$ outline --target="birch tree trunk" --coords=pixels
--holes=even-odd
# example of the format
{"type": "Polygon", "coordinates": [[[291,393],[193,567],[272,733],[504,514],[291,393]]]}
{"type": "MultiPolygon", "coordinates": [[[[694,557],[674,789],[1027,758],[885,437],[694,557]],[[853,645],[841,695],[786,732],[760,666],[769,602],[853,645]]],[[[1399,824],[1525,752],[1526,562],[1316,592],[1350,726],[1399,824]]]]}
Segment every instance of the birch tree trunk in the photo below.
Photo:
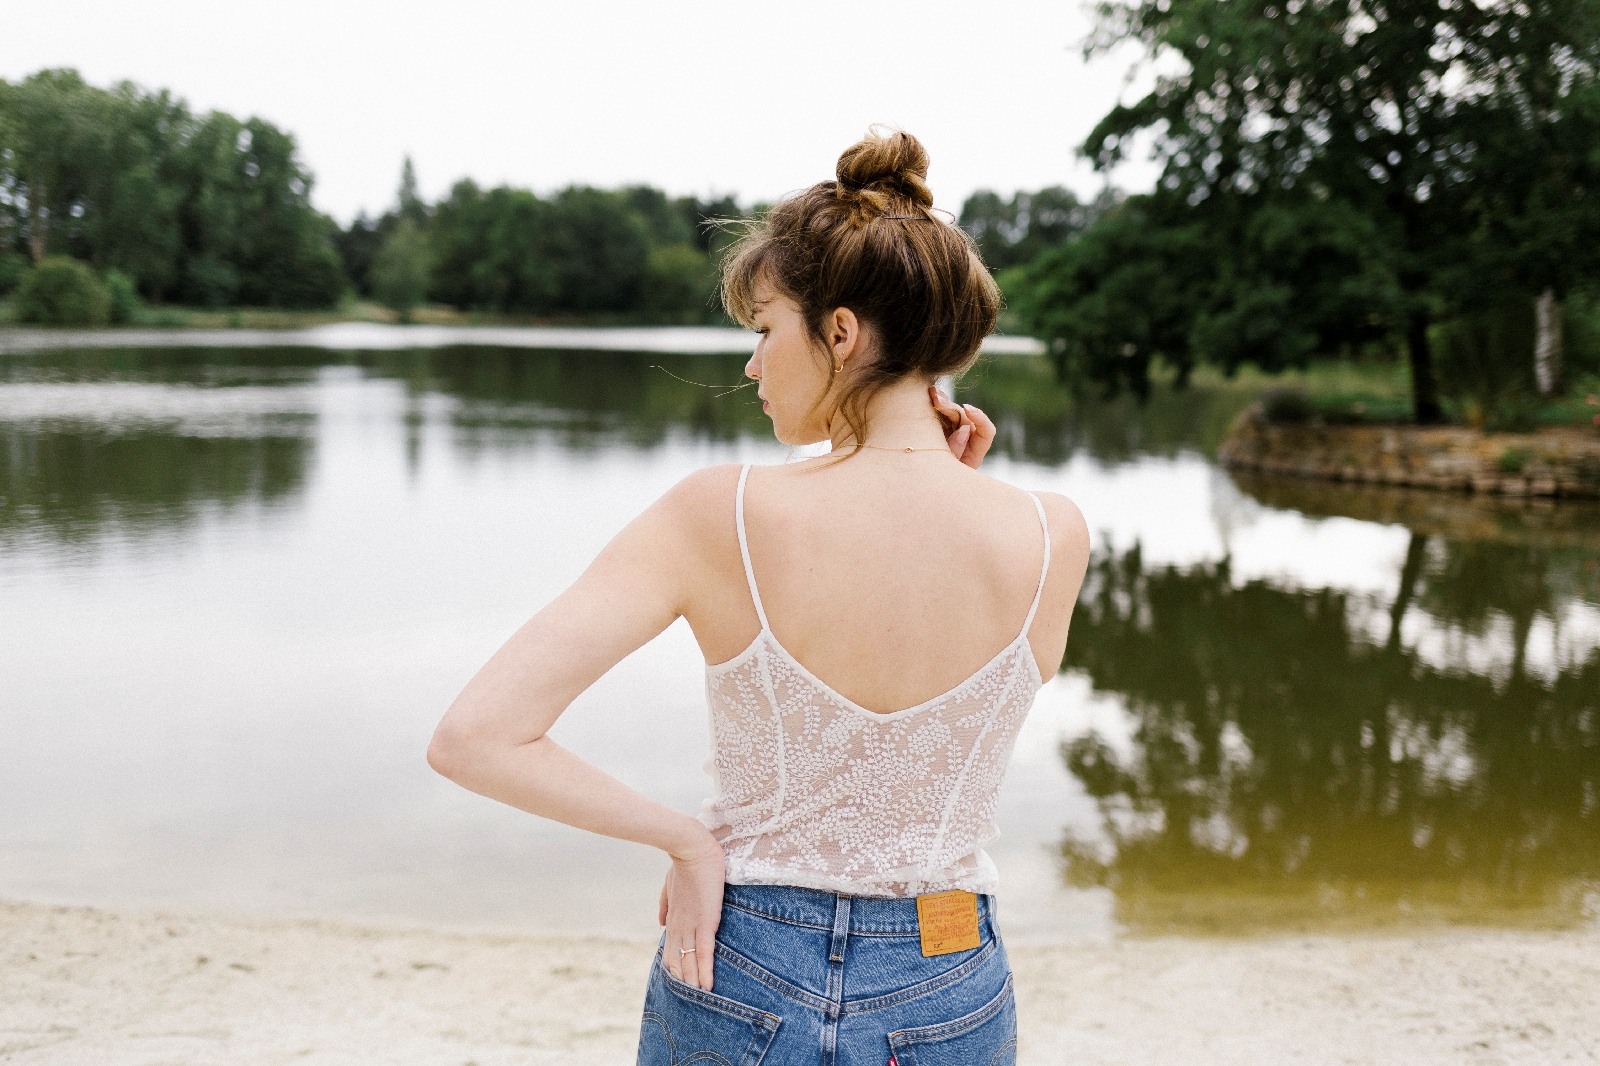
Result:
{"type": "Polygon", "coordinates": [[[1534,366],[1537,389],[1542,396],[1552,396],[1559,386],[1561,374],[1562,328],[1560,305],[1551,289],[1547,288],[1536,300],[1536,336],[1534,354],[1534,366]]]}

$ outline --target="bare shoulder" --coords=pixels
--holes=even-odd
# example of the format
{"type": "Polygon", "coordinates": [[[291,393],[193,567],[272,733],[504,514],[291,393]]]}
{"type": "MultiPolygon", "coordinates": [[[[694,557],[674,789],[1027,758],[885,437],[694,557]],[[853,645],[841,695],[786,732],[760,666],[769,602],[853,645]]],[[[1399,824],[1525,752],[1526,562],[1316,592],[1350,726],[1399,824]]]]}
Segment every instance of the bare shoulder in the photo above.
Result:
{"type": "Polygon", "coordinates": [[[675,514],[690,518],[720,509],[731,514],[731,507],[742,467],[736,464],[719,464],[698,470],[686,476],[664,494],[656,505],[675,514]]]}
{"type": "Polygon", "coordinates": [[[721,464],[698,470],[682,479],[654,503],[643,516],[660,534],[668,535],[682,544],[715,544],[721,540],[734,538],[734,500],[741,467],[734,464],[721,464]]]}
{"type": "Polygon", "coordinates": [[[1068,571],[1080,576],[1086,568],[1090,552],[1090,536],[1086,521],[1081,511],[1068,496],[1050,492],[1037,492],[1037,496],[1044,508],[1050,529],[1052,554],[1057,557],[1068,571]]]}

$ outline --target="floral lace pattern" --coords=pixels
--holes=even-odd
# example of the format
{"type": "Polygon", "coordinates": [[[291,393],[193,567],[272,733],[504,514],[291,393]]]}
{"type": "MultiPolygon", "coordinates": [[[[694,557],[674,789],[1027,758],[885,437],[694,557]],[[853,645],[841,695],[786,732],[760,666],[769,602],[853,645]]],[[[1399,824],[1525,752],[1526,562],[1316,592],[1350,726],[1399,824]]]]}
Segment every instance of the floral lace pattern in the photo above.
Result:
{"type": "MultiPolygon", "coordinates": [[[[746,467],[740,478],[736,505],[740,544],[762,631],[738,657],[707,669],[714,791],[702,818],[723,842],[729,883],[792,885],[867,896],[906,896],[951,889],[993,892],[998,872],[981,849],[999,834],[993,820],[1002,779],[1021,725],[1043,681],[1025,637],[1040,600],[1037,593],[1021,633],[985,665],[952,690],[914,707],[882,715],[857,706],[812,675],[784,649],[769,629],[750,564],[742,514],[746,467]]],[[[1048,528],[1040,592],[1049,563],[1048,528]]],[[[1035,497],[1042,525],[1045,512],[1035,497]]]]}

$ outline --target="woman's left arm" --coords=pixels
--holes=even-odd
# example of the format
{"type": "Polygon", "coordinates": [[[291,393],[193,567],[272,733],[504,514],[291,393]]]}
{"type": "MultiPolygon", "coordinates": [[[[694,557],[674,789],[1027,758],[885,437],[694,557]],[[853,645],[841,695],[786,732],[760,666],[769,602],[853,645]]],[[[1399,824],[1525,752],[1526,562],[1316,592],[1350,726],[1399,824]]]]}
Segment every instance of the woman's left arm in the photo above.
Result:
{"type": "Polygon", "coordinates": [[[441,720],[427,751],[435,770],[470,790],[528,812],[586,830],[657,847],[672,857],[677,891],[669,909],[668,944],[693,948],[698,965],[681,974],[674,958],[669,960],[675,976],[709,989],[714,938],[721,905],[723,862],[720,846],[698,820],[638,792],[556,744],[546,733],[572,700],[621,659],[657,635],[683,613],[705,545],[700,524],[708,520],[718,476],[712,469],[686,479],[618,534],[574,584],[519,629],[466,686],[441,720]]]}

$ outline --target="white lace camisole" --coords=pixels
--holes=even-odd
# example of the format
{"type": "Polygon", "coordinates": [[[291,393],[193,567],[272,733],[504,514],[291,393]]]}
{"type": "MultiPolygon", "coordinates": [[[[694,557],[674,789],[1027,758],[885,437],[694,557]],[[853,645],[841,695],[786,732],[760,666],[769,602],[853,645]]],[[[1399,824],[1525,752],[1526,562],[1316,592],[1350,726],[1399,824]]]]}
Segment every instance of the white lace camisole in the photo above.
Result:
{"type": "Polygon", "coordinates": [[[1045,542],[1039,586],[1020,633],[989,661],[953,689],[915,706],[888,713],[868,712],[815,677],[780,644],[767,621],[752,567],[744,521],[745,465],[736,492],[736,526],[745,571],[761,630],[737,657],[706,668],[714,792],[701,818],[722,841],[728,883],[792,885],[861,896],[898,897],[955,889],[986,893],[997,888],[998,872],[982,848],[999,835],[993,820],[1002,779],[1021,725],[1044,681],[1026,639],[1042,595],[1050,560],[1050,539],[1043,504],[1033,495],[1045,542]]]}

